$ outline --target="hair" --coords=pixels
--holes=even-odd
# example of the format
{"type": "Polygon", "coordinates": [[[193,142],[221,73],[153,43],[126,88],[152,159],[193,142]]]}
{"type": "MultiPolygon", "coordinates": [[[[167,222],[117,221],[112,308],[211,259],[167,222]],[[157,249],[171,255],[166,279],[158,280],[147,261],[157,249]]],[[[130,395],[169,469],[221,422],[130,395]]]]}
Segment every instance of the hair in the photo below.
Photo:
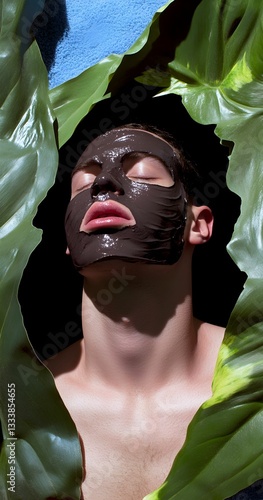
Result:
{"type": "Polygon", "coordinates": [[[144,130],[152,133],[164,140],[172,146],[176,151],[179,162],[179,173],[178,171],[179,178],[183,185],[188,199],[190,203],[194,204],[198,204],[196,198],[196,194],[203,190],[202,189],[203,181],[196,164],[193,160],[183,148],[176,140],[172,134],[166,130],[157,127],[153,125],[138,123],[131,122],[120,126],[115,128],[122,129],[135,129],[144,130]]]}

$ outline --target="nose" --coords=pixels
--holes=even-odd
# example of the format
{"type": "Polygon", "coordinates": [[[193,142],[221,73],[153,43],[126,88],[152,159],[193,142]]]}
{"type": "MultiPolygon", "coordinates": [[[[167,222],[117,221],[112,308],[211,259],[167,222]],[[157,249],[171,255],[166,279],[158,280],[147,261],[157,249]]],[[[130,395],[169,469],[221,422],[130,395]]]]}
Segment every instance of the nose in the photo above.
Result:
{"type": "Polygon", "coordinates": [[[96,198],[97,197],[101,194],[106,194],[109,192],[111,192],[115,194],[120,195],[124,194],[124,191],[120,182],[113,177],[110,173],[100,173],[95,179],[91,187],[91,194],[92,198],[96,198]]]}

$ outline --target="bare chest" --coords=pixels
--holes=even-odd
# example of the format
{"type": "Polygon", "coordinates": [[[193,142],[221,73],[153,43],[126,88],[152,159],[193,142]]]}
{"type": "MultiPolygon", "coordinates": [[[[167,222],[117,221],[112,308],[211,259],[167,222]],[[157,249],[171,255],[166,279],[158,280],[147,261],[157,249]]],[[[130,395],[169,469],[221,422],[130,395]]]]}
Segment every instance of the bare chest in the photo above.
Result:
{"type": "Polygon", "coordinates": [[[116,404],[109,408],[95,408],[96,404],[87,411],[84,407],[77,410],[72,409],[71,414],[75,422],[82,442],[84,466],[84,478],[82,489],[84,500],[124,500],[142,500],[145,496],[161,486],[171,468],[176,455],[183,445],[188,425],[197,408],[189,408],[179,409],[167,404],[167,408],[157,408],[150,412],[132,408],[128,411],[120,404],[116,404]]]}

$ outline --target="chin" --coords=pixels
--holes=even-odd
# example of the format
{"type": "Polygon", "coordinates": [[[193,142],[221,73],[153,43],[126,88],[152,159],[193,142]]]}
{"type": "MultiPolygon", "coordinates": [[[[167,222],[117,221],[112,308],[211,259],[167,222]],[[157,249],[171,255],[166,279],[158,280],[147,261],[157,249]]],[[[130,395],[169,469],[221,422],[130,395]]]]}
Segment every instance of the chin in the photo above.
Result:
{"type": "Polygon", "coordinates": [[[111,274],[113,270],[117,271],[121,271],[125,269],[128,272],[129,269],[136,274],[146,270],[153,270],[157,271],[159,268],[163,273],[164,269],[169,271],[178,263],[172,264],[162,263],[158,263],[146,260],[141,260],[124,257],[109,257],[103,258],[95,262],[91,263],[87,266],[78,271],[80,274],[87,278],[92,276],[101,274],[105,277],[106,274],[111,274]]]}
{"type": "Polygon", "coordinates": [[[130,264],[136,264],[136,261],[131,261],[126,258],[116,257],[106,257],[91,263],[79,270],[79,273],[85,276],[87,276],[91,273],[98,272],[102,272],[111,271],[114,269],[119,269],[130,264]]]}

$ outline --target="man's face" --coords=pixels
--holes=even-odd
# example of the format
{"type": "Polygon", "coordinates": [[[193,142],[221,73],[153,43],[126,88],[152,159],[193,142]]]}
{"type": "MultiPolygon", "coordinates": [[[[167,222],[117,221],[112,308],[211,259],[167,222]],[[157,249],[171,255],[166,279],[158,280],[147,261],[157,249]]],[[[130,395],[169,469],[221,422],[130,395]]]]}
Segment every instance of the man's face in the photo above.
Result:
{"type": "Polygon", "coordinates": [[[132,262],[142,262],[152,264],[173,264],[180,258],[183,247],[183,237],[186,215],[186,206],[184,189],[178,177],[178,159],[175,151],[168,143],[152,133],[136,129],[114,129],[95,139],[86,149],[80,158],[74,170],[72,181],[72,197],[66,213],[65,226],[67,240],[73,263],[79,271],[92,263],[105,259],[117,258],[132,262]]]}

